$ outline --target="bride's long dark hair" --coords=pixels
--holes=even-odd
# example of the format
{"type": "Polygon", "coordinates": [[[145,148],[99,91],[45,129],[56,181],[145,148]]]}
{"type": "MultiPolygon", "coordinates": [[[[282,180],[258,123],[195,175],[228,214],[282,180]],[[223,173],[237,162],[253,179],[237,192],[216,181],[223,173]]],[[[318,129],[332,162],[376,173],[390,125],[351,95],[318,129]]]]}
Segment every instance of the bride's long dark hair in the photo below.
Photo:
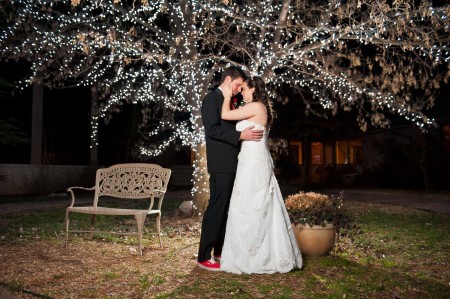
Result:
{"type": "Polygon", "coordinates": [[[254,92],[253,93],[253,102],[259,102],[263,103],[266,107],[268,114],[268,119],[267,128],[268,126],[269,128],[272,123],[274,118],[274,114],[271,99],[270,99],[265,87],[265,83],[263,79],[261,77],[257,76],[252,76],[254,77],[250,77],[244,82],[246,82],[249,88],[255,88],[254,92]]]}

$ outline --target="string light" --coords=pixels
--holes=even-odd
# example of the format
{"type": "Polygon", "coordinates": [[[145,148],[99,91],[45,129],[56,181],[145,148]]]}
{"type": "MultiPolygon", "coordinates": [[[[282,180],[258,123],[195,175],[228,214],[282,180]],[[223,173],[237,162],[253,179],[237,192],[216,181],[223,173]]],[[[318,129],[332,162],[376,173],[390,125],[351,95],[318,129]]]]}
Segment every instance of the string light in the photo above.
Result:
{"type": "MultiPolygon", "coordinates": [[[[432,91],[439,88],[439,81],[448,79],[450,20],[448,6],[436,7],[414,6],[405,0],[394,1],[389,9],[384,9],[368,0],[330,1],[319,4],[314,1],[294,1],[288,6],[282,1],[242,1],[239,5],[232,1],[206,1],[198,0],[176,1],[159,0],[109,1],[104,0],[90,1],[71,0],[69,6],[67,1],[23,0],[4,0],[0,9],[1,16],[7,23],[0,32],[0,55],[5,58],[23,58],[32,62],[30,76],[18,83],[21,89],[32,83],[39,71],[45,84],[55,86],[97,86],[99,91],[98,110],[91,120],[91,146],[97,146],[98,123],[119,110],[123,102],[141,103],[145,112],[159,106],[164,116],[161,122],[147,134],[149,138],[169,129],[172,135],[156,144],[140,148],[140,154],[147,156],[159,156],[171,143],[181,140],[182,144],[195,150],[198,145],[204,144],[204,133],[201,121],[201,102],[213,78],[218,76],[225,66],[232,64],[243,66],[250,74],[264,76],[272,96],[286,84],[296,91],[309,90],[312,96],[311,103],[318,102],[323,108],[333,111],[355,109],[359,112],[358,121],[362,129],[367,128],[367,120],[378,127],[390,125],[385,113],[397,114],[423,128],[432,125],[434,120],[426,116],[422,111],[433,106],[432,91]],[[190,113],[190,119],[176,122],[172,116],[177,112],[190,113]],[[414,95],[422,89],[423,96],[414,95]]],[[[206,170],[198,166],[194,173],[194,180],[204,182],[206,170]]],[[[196,159],[196,165],[206,165],[202,155],[196,159]]],[[[207,192],[207,188],[195,185],[195,192],[207,192]]],[[[144,114],[144,122],[150,118],[144,114]]]]}

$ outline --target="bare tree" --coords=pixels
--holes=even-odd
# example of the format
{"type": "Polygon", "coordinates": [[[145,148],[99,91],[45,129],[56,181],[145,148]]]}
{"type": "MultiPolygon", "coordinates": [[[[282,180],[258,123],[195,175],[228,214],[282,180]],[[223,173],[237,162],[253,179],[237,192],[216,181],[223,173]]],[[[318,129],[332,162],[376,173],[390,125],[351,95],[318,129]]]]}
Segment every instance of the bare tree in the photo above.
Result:
{"type": "Polygon", "coordinates": [[[167,0],[156,1],[140,0],[92,0],[53,1],[35,0],[10,0],[1,5],[1,17],[6,23],[0,37],[1,53],[4,58],[23,58],[32,62],[32,74],[21,83],[30,84],[37,72],[42,71],[46,85],[56,86],[73,82],[77,85],[99,85],[99,114],[93,117],[94,133],[99,119],[110,117],[111,113],[118,110],[123,101],[142,102],[144,124],[157,115],[159,125],[148,134],[153,135],[169,129],[172,136],[167,140],[141,149],[141,155],[158,155],[169,143],[180,140],[197,152],[194,176],[194,202],[200,211],[204,210],[208,196],[204,135],[200,114],[201,100],[211,86],[215,84],[221,70],[228,64],[240,65],[251,74],[264,76],[274,97],[283,100],[279,87],[288,86],[300,94],[307,107],[306,113],[318,113],[324,108],[334,113],[354,109],[358,111],[358,122],[362,130],[366,130],[368,124],[384,127],[389,125],[389,114],[400,115],[424,128],[434,123],[424,112],[434,105],[434,93],[449,76],[450,5],[434,5],[429,1],[394,0],[390,1],[372,0],[325,1],[275,0],[246,1],[167,0]],[[179,112],[187,113],[190,117],[176,122],[174,115],[179,112]]]}

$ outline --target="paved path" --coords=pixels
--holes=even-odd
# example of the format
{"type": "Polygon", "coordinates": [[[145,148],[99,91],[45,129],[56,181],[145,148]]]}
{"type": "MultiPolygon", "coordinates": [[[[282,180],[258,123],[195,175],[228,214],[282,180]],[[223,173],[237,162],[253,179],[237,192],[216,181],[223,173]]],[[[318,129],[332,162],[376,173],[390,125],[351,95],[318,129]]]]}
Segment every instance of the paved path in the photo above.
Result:
{"type": "MultiPolygon", "coordinates": [[[[345,188],[343,189],[329,189],[317,191],[317,192],[332,195],[338,195],[342,190],[344,193],[344,200],[352,200],[385,204],[400,205],[407,206],[422,210],[439,213],[450,214],[450,191],[420,191],[402,190],[380,189],[357,189],[345,188]]],[[[280,185],[283,195],[288,195],[298,192],[298,188],[291,186],[285,186],[282,184],[280,185]]]]}
{"type": "MultiPolygon", "coordinates": [[[[450,192],[435,192],[395,190],[376,190],[354,189],[343,189],[344,199],[385,204],[402,205],[411,207],[422,210],[439,213],[450,214],[450,192]]],[[[341,190],[327,190],[322,192],[325,193],[338,195],[341,190]]]]}
{"type": "MultiPolygon", "coordinates": [[[[430,192],[420,191],[420,192],[400,190],[386,190],[378,189],[374,190],[366,189],[344,189],[344,199],[385,204],[390,204],[407,206],[422,210],[439,213],[450,214],[450,192],[430,192]]],[[[57,207],[67,207],[71,201],[68,196],[66,200],[53,200],[38,202],[6,203],[2,204],[0,200],[0,214],[22,213],[57,207]]],[[[164,200],[177,199],[189,199],[191,190],[169,190],[166,195],[164,200]]],[[[338,195],[341,190],[333,189],[319,191],[319,192],[329,194],[338,195]]],[[[283,194],[291,194],[296,191],[291,188],[281,186],[283,194]]],[[[93,200],[89,198],[83,198],[77,203],[89,203],[93,200]]]]}
{"type": "MultiPolygon", "coordinates": [[[[0,204],[0,215],[4,214],[19,213],[24,213],[31,212],[36,210],[40,210],[58,207],[66,207],[70,205],[71,201],[70,198],[66,200],[52,200],[44,202],[28,202],[12,203],[0,204]]],[[[84,199],[83,201],[78,201],[81,203],[89,203],[84,199]]],[[[89,202],[93,201],[91,199],[89,202]]]]}
{"type": "MultiPolygon", "coordinates": [[[[36,202],[30,202],[2,203],[0,197],[0,215],[4,214],[19,213],[24,213],[31,212],[36,210],[40,210],[52,208],[63,208],[68,207],[71,203],[71,198],[63,193],[56,195],[53,198],[49,196],[48,200],[36,202]],[[66,195],[67,199],[60,199],[65,197],[66,195]]],[[[183,199],[190,198],[190,190],[169,190],[164,197],[164,201],[172,199],[183,199]]],[[[88,197],[82,197],[79,199],[77,199],[76,204],[91,204],[93,199],[88,197]]]]}

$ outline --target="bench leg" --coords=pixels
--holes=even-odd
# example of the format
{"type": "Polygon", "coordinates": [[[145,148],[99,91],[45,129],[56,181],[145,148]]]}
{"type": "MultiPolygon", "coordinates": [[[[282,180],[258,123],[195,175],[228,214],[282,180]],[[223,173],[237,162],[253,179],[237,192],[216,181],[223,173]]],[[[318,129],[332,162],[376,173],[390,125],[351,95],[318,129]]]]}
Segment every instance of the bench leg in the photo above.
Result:
{"type": "Polygon", "coordinates": [[[94,214],[92,214],[91,217],[91,231],[90,236],[92,240],[94,236],[94,232],[93,234],[96,219],[96,215],[94,214]]]}
{"type": "Polygon", "coordinates": [[[143,231],[146,215],[147,214],[140,214],[135,216],[137,222],[138,236],[139,250],[139,254],[142,255],[142,241],[143,231]]]}
{"type": "Polygon", "coordinates": [[[158,214],[157,217],[156,221],[157,227],[157,232],[159,240],[160,246],[162,249],[161,233],[160,228],[160,224],[161,214],[158,214]]]}

